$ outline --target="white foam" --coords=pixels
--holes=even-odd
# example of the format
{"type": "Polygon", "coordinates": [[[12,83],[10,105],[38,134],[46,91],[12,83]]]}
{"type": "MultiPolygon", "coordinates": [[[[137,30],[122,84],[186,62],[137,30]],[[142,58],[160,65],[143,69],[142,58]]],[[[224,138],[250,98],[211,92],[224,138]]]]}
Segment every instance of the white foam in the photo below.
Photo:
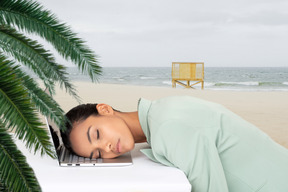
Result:
{"type": "Polygon", "coordinates": [[[215,86],[216,83],[212,82],[205,82],[204,80],[204,85],[205,87],[208,86],[206,87],[215,86]]]}
{"type": "Polygon", "coordinates": [[[238,82],[237,84],[251,86],[258,86],[259,84],[259,82],[238,82]]]}
{"type": "Polygon", "coordinates": [[[140,79],[145,80],[152,79],[156,79],[156,77],[140,77],[140,79]]]}
{"type": "Polygon", "coordinates": [[[213,85],[218,85],[216,84],[221,85],[238,85],[253,86],[259,86],[259,82],[217,82],[213,85]]]}
{"type": "Polygon", "coordinates": [[[162,83],[168,85],[172,85],[172,82],[170,81],[162,81],[162,83]]]}

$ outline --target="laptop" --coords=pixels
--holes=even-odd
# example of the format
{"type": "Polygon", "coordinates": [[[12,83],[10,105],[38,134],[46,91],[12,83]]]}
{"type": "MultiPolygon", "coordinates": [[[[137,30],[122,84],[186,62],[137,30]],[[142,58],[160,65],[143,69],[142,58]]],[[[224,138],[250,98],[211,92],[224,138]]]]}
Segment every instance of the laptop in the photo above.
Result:
{"type": "MultiPolygon", "coordinates": [[[[58,162],[59,162],[59,166],[65,166],[63,167],[72,166],[86,166],[105,167],[126,166],[131,165],[133,164],[131,154],[130,152],[124,154],[118,157],[111,159],[104,159],[100,158],[94,159],[86,158],[72,154],[69,150],[66,149],[62,141],[60,130],[58,126],[49,118],[45,116],[45,120],[47,125],[48,130],[50,130],[52,141],[54,145],[57,156],[58,162]]],[[[45,92],[47,93],[46,89],[45,92]]]]}

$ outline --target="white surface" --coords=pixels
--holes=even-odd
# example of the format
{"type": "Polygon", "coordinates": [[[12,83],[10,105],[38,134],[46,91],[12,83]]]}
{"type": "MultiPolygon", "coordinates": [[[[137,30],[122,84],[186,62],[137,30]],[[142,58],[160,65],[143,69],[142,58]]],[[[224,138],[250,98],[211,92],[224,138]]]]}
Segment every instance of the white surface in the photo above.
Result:
{"type": "Polygon", "coordinates": [[[137,144],[132,152],[133,164],[132,166],[120,167],[59,167],[57,161],[46,156],[42,157],[39,155],[35,155],[26,150],[23,143],[19,141],[16,141],[17,146],[27,158],[28,162],[33,169],[44,192],[50,192],[67,191],[71,192],[75,191],[86,192],[94,191],[107,192],[167,192],[190,192],[191,187],[184,173],[176,168],[167,167],[149,160],[145,155],[140,152],[140,149],[149,147],[148,144],[137,144]]]}

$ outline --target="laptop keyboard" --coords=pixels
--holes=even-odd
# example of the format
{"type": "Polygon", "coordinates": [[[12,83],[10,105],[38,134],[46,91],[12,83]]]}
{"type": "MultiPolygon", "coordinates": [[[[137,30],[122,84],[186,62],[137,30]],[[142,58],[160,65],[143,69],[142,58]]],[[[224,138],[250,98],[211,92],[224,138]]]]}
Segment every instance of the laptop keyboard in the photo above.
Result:
{"type": "Polygon", "coordinates": [[[71,154],[67,149],[63,148],[63,153],[61,150],[61,162],[65,162],[63,161],[68,160],[68,163],[70,164],[74,163],[72,164],[81,163],[98,163],[99,159],[94,159],[86,158],[71,154]]]}
{"type": "Polygon", "coordinates": [[[80,162],[78,163],[84,163],[84,158],[83,157],[79,157],[78,161],[80,162]]]}

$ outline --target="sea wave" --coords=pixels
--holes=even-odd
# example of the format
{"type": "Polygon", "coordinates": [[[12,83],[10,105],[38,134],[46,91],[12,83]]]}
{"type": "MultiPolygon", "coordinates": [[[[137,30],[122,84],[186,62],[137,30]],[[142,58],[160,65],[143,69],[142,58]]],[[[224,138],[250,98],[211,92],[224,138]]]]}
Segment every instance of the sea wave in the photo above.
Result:
{"type": "Polygon", "coordinates": [[[288,85],[288,82],[215,82],[217,83],[212,84],[214,83],[207,83],[208,86],[216,86],[220,87],[229,86],[245,86],[243,87],[250,86],[255,86],[253,87],[258,86],[260,87],[265,86],[283,86],[288,85]]]}
{"type": "Polygon", "coordinates": [[[261,84],[258,82],[216,82],[214,86],[258,86],[261,84]]]}
{"type": "Polygon", "coordinates": [[[283,82],[259,82],[259,86],[279,86],[284,85],[283,82]]]}
{"type": "Polygon", "coordinates": [[[170,81],[162,81],[163,84],[167,85],[171,85],[172,87],[172,82],[170,81]]]}
{"type": "Polygon", "coordinates": [[[144,77],[140,77],[140,79],[144,80],[157,79],[156,77],[146,77],[142,76],[144,77]]]}
{"type": "MultiPolygon", "coordinates": [[[[204,87],[218,87],[221,89],[223,89],[225,87],[229,88],[233,87],[237,88],[238,87],[247,88],[252,87],[256,88],[254,87],[269,87],[280,88],[287,87],[288,83],[288,82],[259,82],[255,81],[247,82],[210,82],[204,81],[204,87]]],[[[172,82],[170,81],[162,81],[162,84],[167,85],[172,85],[172,82]]],[[[196,86],[201,86],[201,84],[196,84],[198,85],[193,85],[196,86]]],[[[186,83],[185,81],[184,83],[186,83]]]]}

